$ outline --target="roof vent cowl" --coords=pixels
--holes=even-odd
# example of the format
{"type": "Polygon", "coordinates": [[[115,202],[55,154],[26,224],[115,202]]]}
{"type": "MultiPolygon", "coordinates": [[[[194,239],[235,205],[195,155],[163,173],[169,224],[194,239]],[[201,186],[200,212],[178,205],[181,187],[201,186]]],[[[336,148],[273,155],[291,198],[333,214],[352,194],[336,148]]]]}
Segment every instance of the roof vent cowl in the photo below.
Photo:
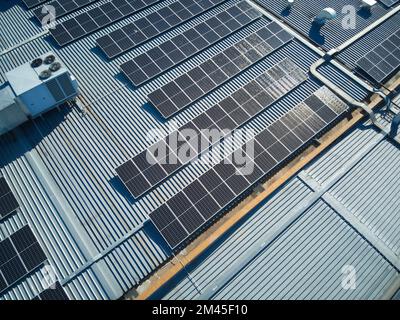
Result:
{"type": "Polygon", "coordinates": [[[336,19],[337,18],[337,14],[335,10],[332,8],[325,8],[314,18],[313,23],[320,25],[324,25],[327,21],[336,19]]]}

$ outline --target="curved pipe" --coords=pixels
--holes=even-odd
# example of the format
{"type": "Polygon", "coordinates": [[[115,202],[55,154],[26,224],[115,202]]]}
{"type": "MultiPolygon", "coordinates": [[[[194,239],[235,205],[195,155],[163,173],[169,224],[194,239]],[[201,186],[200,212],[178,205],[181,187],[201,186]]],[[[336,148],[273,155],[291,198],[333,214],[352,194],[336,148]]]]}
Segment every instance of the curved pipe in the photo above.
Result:
{"type": "MultiPolygon", "coordinates": [[[[370,107],[365,103],[356,100],[343,90],[336,85],[331,81],[320,73],[318,72],[318,68],[326,62],[325,58],[322,58],[317,61],[310,67],[310,71],[312,75],[320,81],[344,100],[355,107],[359,107],[366,111],[369,116],[374,124],[376,124],[376,117],[374,113],[370,107]]],[[[374,88],[369,91],[374,92],[374,88]]]]}

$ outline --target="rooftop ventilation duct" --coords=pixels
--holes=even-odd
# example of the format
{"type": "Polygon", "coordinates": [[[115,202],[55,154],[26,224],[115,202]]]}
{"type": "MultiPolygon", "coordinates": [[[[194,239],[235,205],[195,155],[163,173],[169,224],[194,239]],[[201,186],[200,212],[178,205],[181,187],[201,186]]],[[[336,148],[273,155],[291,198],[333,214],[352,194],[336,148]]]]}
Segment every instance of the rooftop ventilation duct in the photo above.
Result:
{"type": "Polygon", "coordinates": [[[373,0],[361,0],[360,7],[361,10],[365,10],[370,11],[372,7],[376,5],[377,3],[377,1],[373,0]]]}
{"type": "Polygon", "coordinates": [[[336,19],[337,15],[336,11],[332,8],[325,8],[314,18],[313,23],[317,24],[318,25],[324,25],[327,21],[336,19]]]}
{"type": "Polygon", "coordinates": [[[286,3],[286,8],[288,9],[292,8],[293,4],[294,6],[295,0],[287,0],[286,3]]]}

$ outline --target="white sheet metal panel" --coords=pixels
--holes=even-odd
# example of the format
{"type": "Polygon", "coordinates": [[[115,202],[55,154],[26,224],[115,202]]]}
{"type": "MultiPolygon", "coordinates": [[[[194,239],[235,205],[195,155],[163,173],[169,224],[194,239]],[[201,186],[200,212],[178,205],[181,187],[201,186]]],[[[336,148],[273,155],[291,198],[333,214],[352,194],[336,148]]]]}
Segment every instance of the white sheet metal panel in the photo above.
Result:
{"type": "Polygon", "coordinates": [[[400,257],[400,223],[399,214],[400,200],[399,196],[400,184],[400,153],[397,146],[386,140],[381,143],[369,154],[340,181],[329,192],[338,200],[392,250],[394,254],[400,257]]]}

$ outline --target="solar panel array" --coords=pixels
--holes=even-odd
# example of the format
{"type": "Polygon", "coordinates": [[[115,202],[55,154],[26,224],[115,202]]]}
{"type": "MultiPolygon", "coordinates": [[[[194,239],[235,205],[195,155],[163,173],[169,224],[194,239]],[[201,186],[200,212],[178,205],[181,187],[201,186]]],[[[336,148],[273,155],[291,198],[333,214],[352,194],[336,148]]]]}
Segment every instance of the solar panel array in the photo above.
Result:
{"type": "Polygon", "coordinates": [[[388,7],[390,7],[398,3],[400,0],[380,0],[380,2],[381,2],[387,6],[388,7]]]}
{"type": "Polygon", "coordinates": [[[0,177],[0,220],[6,217],[10,214],[14,212],[19,206],[19,205],[14,195],[8,185],[4,177],[0,177]]]}
{"type": "Polygon", "coordinates": [[[101,28],[118,21],[130,15],[146,8],[160,1],[161,0],[112,0],[95,8],[94,8],[56,25],[54,29],[50,29],[50,32],[53,37],[60,46],[65,45],[101,28]]]}
{"type": "Polygon", "coordinates": [[[59,300],[57,301],[65,300],[69,300],[69,299],[63,288],[59,282],[57,281],[54,285],[49,288],[45,290],[31,300],[54,300],[52,301],[59,300]]]}
{"type": "MultiPolygon", "coordinates": [[[[59,18],[70,13],[88,5],[98,0],[56,0],[48,3],[45,5],[52,6],[55,8],[55,13],[57,18],[59,18]]],[[[40,22],[43,21],[43,18],[48,15],[48,11],[42,12],[43,6],[42,6],[38,8],[33,10],[33,13],[35,16],[40,22]]]]}
{"type": "MultiPolygon", "coordinates": [[[[347,109],[346,105],[330,92],[324,89],[312,95],[257,135],[252,141],[254,146],[254,154],[248,156],[254,168],[249,174],[243,174],[242,167],[229,159],[236,159],[230,156],[220,162],[198,178],[156,210],[150,214],[150,219],[162,235],[171,248],[175,248],[192,235],[224,208],[236,199],[258,181],[268,174],[297,151],[347,109]],[[323,96],[323,102],[317,95],[323,96]]],[[[244,145],[235,151],[245,155],[248,151],[244,145]]]]}
{"type": "Polygon", "coordinates": [[[391,36],[384,40],[372,50],[366,54],[356,62],[356,65],[373,79],[378,82],[381,83],[391,75],[399,68],[400,64],[400,25],[399,29],[391,35],[391,36]]]}
{"type": "Polygon", "coordinates": [[[290,41],[293,37],[276,23],[272,23],[267,26],[260,29],[214,56],[205,62],[153,92],[148,95],[148,100],[164,118],[168,118],[194,102],[229,80],[269,54],[290,41]]]}
{"type": "Polygon", "coordinates": [[[0,242],[0,292],[1,292],[8,288],[21,279],[25,277],[39,266],[45,261],[47,260],[45,253],[36,239],[28,224],[9,237],[0,242]]]}
{"type": "Polygon", "coordinates": [[[121,70],[134,85],[138,86],[196,54],[255,20],[262,16],[259,12],[246,2],[241,2],[235,5],[173,38],[121,65],[121,70]]]}
{"type": "Polygon", "coordinates": [[[35,7],[42,3],[46,2],[48,0],[23,0],[24,3],[28,9],[34,8],[35,7]]]}
{"type": "Polygon", "coordinates": [[[263,73],[255,79],[243,86],[230,96],[208,110],[166,137],[122,165],[115,170],[133,196],[138,198],[151,189],[174,172],[182,167],[218,141],[212,141],[200,131],[216,129],[220,131],[221,137],[225,137],[231,132],[244,124],[253,117],[267,108],[307,79],[307,75],[289,59],[285,59],[263,73]],[[197,136],[186,139],[184,133],[189,128],[196,132],[197,136]],[[160,150],[166,150],[166,156],[160,157],[155,154],[160,150]],[[172,144],[179,140],[177,146],[172,144]]]}
{"type": "Polygon", "coordinates": [[[219,4],[227,0],[205,0],[201,1],[191,0],[179,0],[148,15],[108,34],[96,40],[97,44],[106,55],[110,59],[133,48],[138,45],[143,43],[178,25],[203,13],[219,4]]]}

